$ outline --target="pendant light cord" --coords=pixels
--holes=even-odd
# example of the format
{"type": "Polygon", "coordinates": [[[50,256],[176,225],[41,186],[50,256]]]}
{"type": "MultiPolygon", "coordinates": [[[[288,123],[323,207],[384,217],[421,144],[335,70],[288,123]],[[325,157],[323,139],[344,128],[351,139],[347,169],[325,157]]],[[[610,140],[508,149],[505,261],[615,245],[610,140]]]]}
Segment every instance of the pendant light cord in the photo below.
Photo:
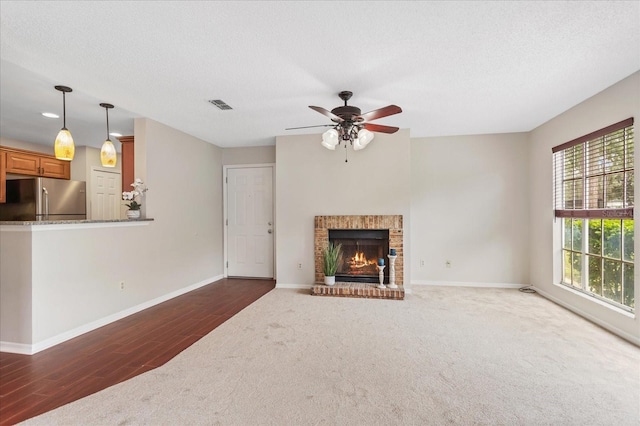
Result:
{"type": "Polygon", "coordinates": [[[107,131],[107,139],[105,140],[110,140],[109,135],[109,119],[108,112],[109,108],[105,108],[106,113],[107,131]]]}
{"type": "Polygon", "coordinates": [[[66,130],[66,93],[63,91],[63,129],[66,130]]]}

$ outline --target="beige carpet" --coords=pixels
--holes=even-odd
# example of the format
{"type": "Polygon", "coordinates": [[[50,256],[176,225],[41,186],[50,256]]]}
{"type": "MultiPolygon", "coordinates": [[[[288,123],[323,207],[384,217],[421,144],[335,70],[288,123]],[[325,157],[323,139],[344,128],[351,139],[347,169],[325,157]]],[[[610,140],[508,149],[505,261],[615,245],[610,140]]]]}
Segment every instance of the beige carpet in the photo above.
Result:
{"type": "Polygon", "coordinates": [[[273,290],[162,367],[24,423],[41,425],[445,425],[638,425],[640,413],[640,349],[535,294],[503,289],[418,287],[403,301],[359,299],[310,296],[307,291],[279,289],[273,290]]]}

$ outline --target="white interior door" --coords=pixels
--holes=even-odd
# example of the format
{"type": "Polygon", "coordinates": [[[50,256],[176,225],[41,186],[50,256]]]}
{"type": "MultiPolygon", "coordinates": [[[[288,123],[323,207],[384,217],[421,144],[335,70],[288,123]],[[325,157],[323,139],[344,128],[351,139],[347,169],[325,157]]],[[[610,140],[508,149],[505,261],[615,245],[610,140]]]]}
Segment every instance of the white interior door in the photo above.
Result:
{"type": "Polygon", "coordinates": [[[90,198],[91,206],[90,211],[92,220],[105,220],[120,219],[121,181],[121,174],[117,172],[110,172],[93,169],[91,175],[91,181],[92,185],[90,198]]]}
{"type": "Polygon", "coordinates": [[[234,277],[274,278],[273,192],[272,185],[273,168],[269,166],[263,167],[231,168],[227,169],[227,259],[228,263],[227,276],[234,277]]]}

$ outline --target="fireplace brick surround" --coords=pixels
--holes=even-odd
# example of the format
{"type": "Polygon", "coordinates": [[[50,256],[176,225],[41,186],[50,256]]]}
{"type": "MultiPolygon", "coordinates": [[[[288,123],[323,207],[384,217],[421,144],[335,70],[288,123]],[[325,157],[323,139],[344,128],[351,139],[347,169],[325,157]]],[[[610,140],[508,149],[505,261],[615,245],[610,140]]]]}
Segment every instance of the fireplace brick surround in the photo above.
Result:
{"type": "MultiPolygon", "coordinates": [[[[403,215],[345,215],[343,216],[316,216],[314,222],[315,281],[317,285],[313,287],[312,294],[319,295],[338,295],[343,296],[403,299],[404,294],[403,281],[403,257],[404,253],[403,246],[403,215]],[[394,293],[389,289],[381,290],[377,288],[375,284],[353,286],[353,283],[335,283],[335,290],[324,287],[324,277],[322,269],[322,251],[328,246],[329,238],[329,229],[389,229],[389,247],[396,249],[397,258],[395,264],[395,282],[399,287],[394,293]],[[358,290],[353,291],[347,290],[357,287],[358,290]]],[[[388,257],[386,261],[388,266],[388,257]]]]}

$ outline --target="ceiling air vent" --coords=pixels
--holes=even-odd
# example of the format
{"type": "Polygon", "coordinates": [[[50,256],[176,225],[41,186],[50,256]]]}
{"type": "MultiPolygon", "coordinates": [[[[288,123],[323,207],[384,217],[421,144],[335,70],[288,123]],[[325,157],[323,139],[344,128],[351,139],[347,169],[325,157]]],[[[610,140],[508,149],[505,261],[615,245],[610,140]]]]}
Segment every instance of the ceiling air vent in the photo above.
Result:
{"type": "Polygon", "coordinates": [[[222,110],[231,110],[232,108],[227,103],[223,101],[218,99],[213,99],[215,100],[211,100],[207,101],[209,102],[217,107],[222,110]]]}

